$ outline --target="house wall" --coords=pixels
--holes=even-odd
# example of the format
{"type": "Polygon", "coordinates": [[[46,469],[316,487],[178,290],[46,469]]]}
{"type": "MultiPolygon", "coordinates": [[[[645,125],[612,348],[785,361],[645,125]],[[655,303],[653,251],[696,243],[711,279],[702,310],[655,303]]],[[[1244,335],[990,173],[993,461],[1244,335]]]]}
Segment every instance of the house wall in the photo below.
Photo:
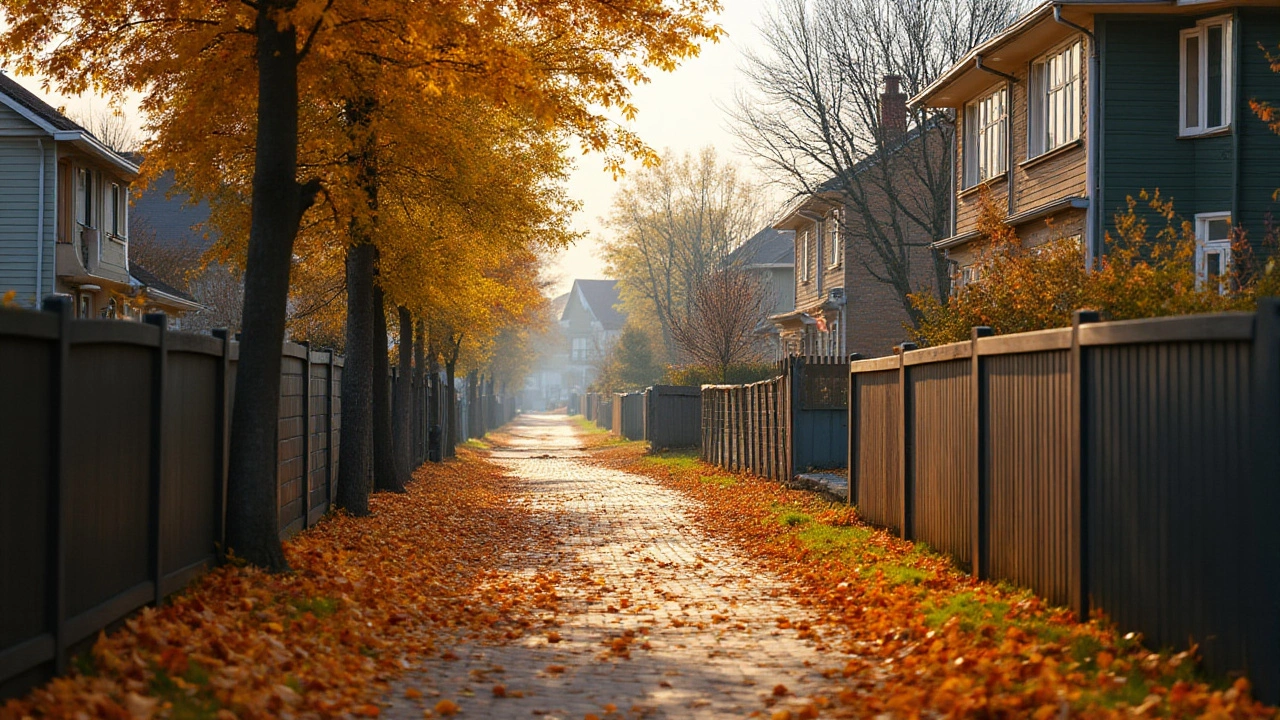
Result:
{"type": "MultiPolygon", "coordinates": [[[[967,153],[971,151],[966,142],[965,111],[957,111],[957,134],[959,150],[954,167],[956,187],[961,189],[957,198],[955,235],[977,230],[984,184],[1002,217],[1009,213],[1009,179],[1012,178],[1014,199],[1012,214],[1031,211],[1064,197],[1086,196],[1087,129],[1088,45],[1086,41],[1082,47],[1080,66],[1080,140],[1033,158],[1028,158],[1029,138],[1029,76],[1032,62],[1025,63],[1011,73],[1018,81],[1009,85],[1009,128],[1013,146],[1007,174],[971,188],[964,187],[964,167],[967,153]]],[[[1079,33],[1044,50],[1033,62],[1083,39],[1079,33]]],[[[993,82],[973,99],[979,98],[1005,85],[1004,81],[992,75],[993,82]]]]}
{"type": "Polygon", "coordinates": [[[43,262],[39,294],[44,295],[54,292],[54,243],[56,235],[56,152],[52,138],[45,137],[43,157],[37,144],[38,128],[5,106],[0,106],[0,133],[32,133],[28,136],[0,134],[0,295],[12,289],[16,292],[15,302],[28,306],[38,305],[36,282],[39,193],[39,178],[42,161],[45,175],[44,200],[43,262]]]}
{"type": "Polygon", "coordinates": [[[768,279],[775,298],[775,303],[771,314],[777,314],[791,311],[796,307],[795,288],[795,268],[772,268],[768,271],[768,279]]]}
{"type": "MultiPolygon", "coordinates": [[[[1179,138],[1179,31],[1193,26],[1198,19],[1220,15],[1221,11],[1186,17],[1160,17],[1123,15],[1099,16],[1097,21],[1102,50],[1104,115],[1102,181],[1104,231],[1115,231],[1114,215],[1125,210],[1127,197],[1158,188],[1164,197],[1173,199],[1175,211],[1188,221],[1199,212],[1232,211],[1237,222],[1242,223],[1256,242],[1261,238],[1268,214],[1278,209],[1271,196],[1280,185],[1280,166],[1274,161],[1280,151],[1280,140],[1254,115],[1248,104],[1250,98],[1280,98],[1280,75],[1271,72],[1258,44],[1273,47],[1280,34],[1280,10],[1273,8],[1245,8],[1238,11],[1235,26],[1236,85],[1231,133],[1207,137],[1179,138]]],[[[1163,227],[1163,220],[1140,202],[1137,211],[1149,218],[1153,228],[1163,227]]]]}

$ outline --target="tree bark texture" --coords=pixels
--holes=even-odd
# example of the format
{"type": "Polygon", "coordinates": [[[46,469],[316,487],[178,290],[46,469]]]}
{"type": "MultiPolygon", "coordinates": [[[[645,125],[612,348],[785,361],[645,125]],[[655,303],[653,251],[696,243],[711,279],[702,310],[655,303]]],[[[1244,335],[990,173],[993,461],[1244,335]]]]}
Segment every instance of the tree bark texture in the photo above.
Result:
{"type": "Polygon", "coordinates": [[[373,364],[373,420],[374,488],[379,491],[404,492],[404,486],[397,472],[392,414],[390,367],[385,299],[383,291],[375,279],[373,291],[374,299],[374,333],[372,350],[373,364]]]}
{"type": "Polygon", "coordinates": [[[458,438],[457,396],[456,385],[456,355],[446,362],[446,402],[447,426],[445,434],[446,438],[444,453],[445,457],[454,457],[458,438]]]}
{"type": "Polygon", "coordinates": [[[414,394],[414,324],[408,309],[400,305],[397,309],[399,332],[398,375],[395,387],[396,395],[393,405],[395,416],[393,423],[395,445],[396,469],[399,480],[402,487],[411,480],[413,469],[412,451],[414,394]]]}
{"type": "Polygon", "coordinates": [[[425,323],[419,319],[416,323],[413,347],[414,357],[413,369],[414,411],[413,417],[415,432],[415,448],[412,460],[414,465],[426,461],[428,453],[426,446],[429,436],[429,423],[427,419],[428,397],[425,366],[425,323]]]}
{"type": "Polygon", "coordinates": [[[373,426],[372,421],[373,369],[372,347],[374,332],[373,291],[375,250],[371,244],[360,244],[348,248],[346,262],[347,308],[346,333],[346,356],[342,387],[342,431],[340,435],[337,505],[354,516],[369,515],[369,495],[371,491],[373,426]]]}
{"type": "Polygon", "coordinates": [[[312,199],[297,180],[298,100],[296,29],[279,27],[273,18],[279,0],[261,0],[256,21],[256,59],[258,70],[258,116],[250,234],[247,250],[243,324],[232,420],[226,514],[228,549],[238,557],[274,572],[289,569],[279,540],[276,459],[282,357],[291,256],[302,214],[312,199]]]}

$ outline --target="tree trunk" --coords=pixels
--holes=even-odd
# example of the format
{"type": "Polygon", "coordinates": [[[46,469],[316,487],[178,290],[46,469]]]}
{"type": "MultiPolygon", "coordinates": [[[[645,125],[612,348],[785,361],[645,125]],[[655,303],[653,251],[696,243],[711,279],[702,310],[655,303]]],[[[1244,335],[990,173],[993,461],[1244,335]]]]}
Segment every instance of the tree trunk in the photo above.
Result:
{"type": "Polygon", "coordinates": [[[446,362],[446,401],[447,427],[445,435],[446,439],[444,451],[445,457],[454,457],[456,447],[458,443],[458,429],[456,383],[456,355],[446,362]]]}
{"type": "Polygon", "coordinates": [[[411,480],[413,469],[412,449],[414,377],[413,357],[414,353],[414,326],[412,318],[407,308],[400,306],[398,310],[399,332],[399,347],[398,376],[396,384],[396,397],[393,405],[395,416],[393,423],[396,446],[397,473],[402,486],[411,480]]]}
{"type": "Polygon", "coordinates": [[[373,425],[372,420],[372,353],[374,329],[373,309],[374,247],[366,243],[348,248],[346,261],[347,309],[346,332],[346,355],[342,386],[342,431],[340,435],[338,488],[336,502],[339,507],[356,516],[369,515],[368,497],[371,490],[373,425]]]}
{"type": "Polygon", "coordinates": [[[260,0],[256,22],[256,59],[258,71],[258,116],[249,241],[245,277],[243,326],[232,420],[226,514],[228,550],[251,563],[275,572],[289,569],[278,536],[276,468],[282,345],[284,340],[291,255],[302,214],[316,192],[297,183],[298,99],[296,29],[279,25],[274,16],[281,3],[277,0],[260,0]]]}
{"type": "Polygon", "coordinates": [[[373,419],[374,485],[376,491],[405,492],[405,488],[397,471],[392,417],[390,367],[384,291],[374,282],[374,333],[372,350],[373,364],[373,419]]]}
{"type": "Polygon", "coordinates": [[[425,361],[425,322],[418,320],[416,326],[413,349],[414,354],[413,375],[414,396],[413,397],[414,411],[413,415],[415,432],[414,453],[412,457],[413,465],[426,462],[428,454],[427,444],[429,437],[429,422],[427,418],[427,399],[425,361]]]}

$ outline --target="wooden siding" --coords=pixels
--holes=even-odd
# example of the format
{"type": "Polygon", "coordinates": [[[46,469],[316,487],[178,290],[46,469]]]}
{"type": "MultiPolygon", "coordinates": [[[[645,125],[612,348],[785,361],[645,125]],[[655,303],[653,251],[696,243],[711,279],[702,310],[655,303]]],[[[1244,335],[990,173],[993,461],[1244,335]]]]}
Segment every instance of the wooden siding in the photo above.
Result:
{"type": "Polygon", "coordinates": [[[13,109],[6,105],[0,104],[0,133],[11,135],[18,133],[26,133],[37,134],[43,132],[36,125],[13,109]]]}
{"type": "MultiPolygon", "coordinates": [[[[36,137],[0,137],[0,295],[12,289],[17,292],[16,301],[27,306],[34,306],[37,302],[35,275],[37,266],[36,241],[38,223],[40,155],[36,137]]],[[[45,187],[44,198],[45,221],[44,226],[43,262],[40,295],[54,292],[54,241],[56,236],[55,185],[56,177],[55,144],[52,138],[44,138],[45,187]]]]}

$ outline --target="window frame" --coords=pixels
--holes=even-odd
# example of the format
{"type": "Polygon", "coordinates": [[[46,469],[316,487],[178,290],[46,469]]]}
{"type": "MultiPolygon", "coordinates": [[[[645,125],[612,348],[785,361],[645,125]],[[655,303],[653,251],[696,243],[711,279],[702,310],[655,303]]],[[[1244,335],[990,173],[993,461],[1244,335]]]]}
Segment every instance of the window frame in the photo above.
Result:
{"type": "Polygon", "coordinates": [[[1230,290],[1229,275],[1232,262],[1232,239],[1230,230],[1232,217],[1231,211],[1219,211],[1217,212],[1198,213],[1194,216],[1196,249],[1194,262],[1197,288],[1201,288],[1208,279],[1207,257],[1212,254],[1218,254],[1221,260],[1218,292],[1223,295],[1230,290]],[[1210,222],[1227,220],[1229,229],[1226,239],[1210,240],[1207,235],[1210,222]]]}
{"type": "Polygon", "coordinates": [[[1232,15],[1219,15],[1197,21],[1195,27],[1182,30],[1179,34],[1179,108],[1178,125],[1180,137],[1189,137],[1217,132],[1231,128],[1233,121],[1233,64],[1234,60],[1233,45],[1234,30],[1232,15]],[[1217,26],[1222,27],[1221,124],[1208,127],[1208,29],[1217,26]],[[1187,125],[1188,98],[1187,77],[1188,66],[1187,40],[1193,37],[1198,39],[1196,64],[1197,80],[1196,104],[1197,114],[1197,125],[1187,125]]]}
{"type": "Polygon", "coordinates": [[[74,200],[73,214],[75,222],[82,228],[94,228],[94,214],[93,201],[94,173],[87,167],[77,167],[75,171],[74,181],[75,185],[73,196],[74,200]]]}
{"type": "Polygon", "coordinates": [[[843,249],[841,225],[841,209],[835,207],[824,222],[827,226],[827,240],[829,244],[829,268],[837,268],[841,265],[843,258],[843,249]]]}
{"type": "Polygon", "coordinates": [[[1004,176],[1009,169],[1008,144],[1009,120],[1009,85],[1004,84],[966,104],[964,110],[964,155],[962,173],[964,189],[969,189],[1004,176]],[[1000,97],[1000,117],[994,121],[983,118],[984,104],[1000,97]],[[987,136],[998,129],[998,137],[987,147],[987,136]],[[988,168],[988,173],[984,176],[984,160],[994,161],[995,168],[988,168]],[[985,157],[994,152],[995,158],[985,157]]]}
{"type": "Polygon", "coordinates": [[[802,273],[801,278],[802,282],[807,282],[811,281],[810,268],[809,231],[806,230],[799,234],[800,241],[802,273]]]}
{"type": "Polygon", "coordinates": [[[1083,135],[1083,41],[1078,38],[1045,54],[1033,61],[1030,66],[1028,87],[1027,160],[1034,159],[1079,141],[1083,135]],[[1050,130],[1057,118],[1051,117],[1052,94],[1063,91],[1069,92],[1072,112],[1063,114],[1063,118],[1071,118],[1074,132],[1068,137],[1063,137],[1055,144],[1051,143],[1050,130]],[[1055,86],[1051,83],[1049,75],[1054,62],[1068,55],[1063,65],[1072,71],[1069,79],[1055,86]]]}

